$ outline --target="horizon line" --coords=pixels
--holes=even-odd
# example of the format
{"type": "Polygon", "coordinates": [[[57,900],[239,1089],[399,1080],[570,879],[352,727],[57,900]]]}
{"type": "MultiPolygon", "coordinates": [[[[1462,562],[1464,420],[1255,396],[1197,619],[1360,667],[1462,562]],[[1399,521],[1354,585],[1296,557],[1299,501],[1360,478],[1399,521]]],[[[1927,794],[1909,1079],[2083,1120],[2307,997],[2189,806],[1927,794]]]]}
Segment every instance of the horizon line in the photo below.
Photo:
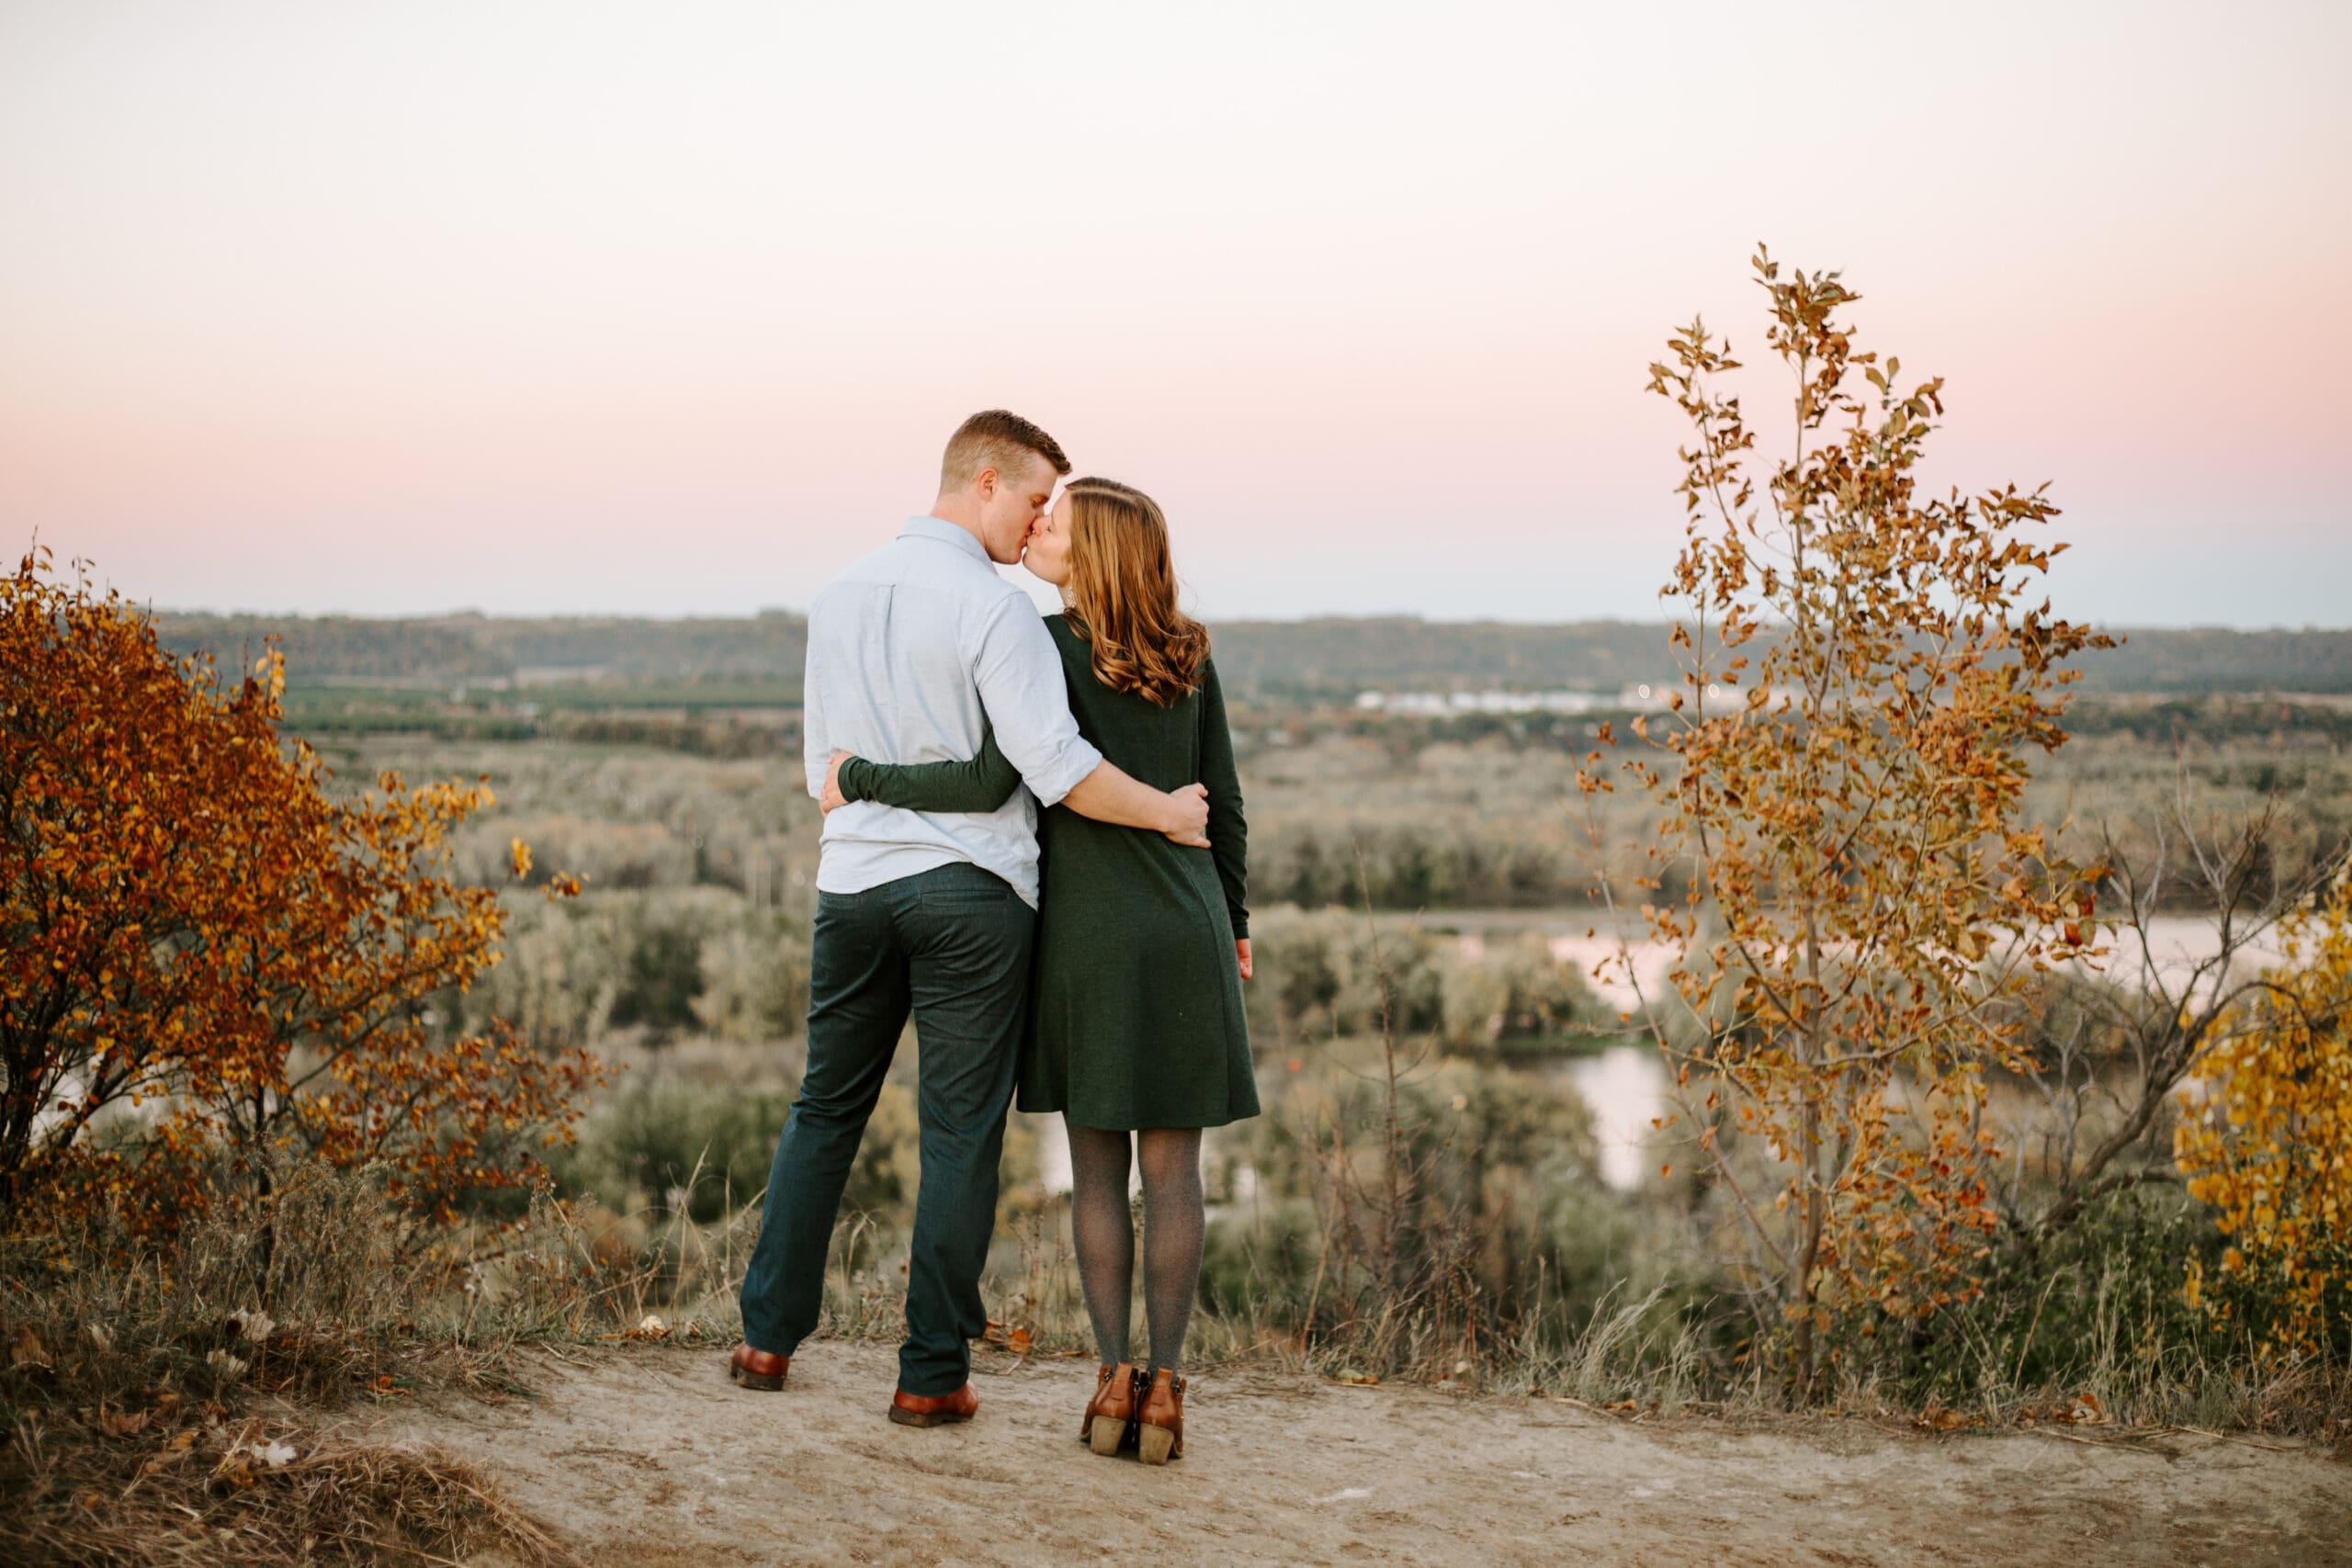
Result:
{"type": "MultiPolygon", "coordinates": [[[[665,614],[641,611],[571,610],[539,612],[488,611],[474,607],[391,613],[166,606],[126,597],[127,602],[142,606],[151,616],[318,620],[393,623],[473,619],[486,621],[629,621],[665,624],[756,620],[779,616],[806,621],[808,610],[771,604],[745,612],[665,614]]],[[[1408,622],[1448,626],[1574,627],[1601,626],[1672,626],[1677,616],[1589,615],[1553,619],[1504,616],[1446,616],[1400,609],[1363,612],[1307,612],[1291,615],[1243,615],[1209,620],[1208,625],[1408,622]]],[[[2352,621],[2337,624],[2239,623],[2222,621],[2090,621],[2084,623],[2102,631],[2227,632],[2244,635],[2279,633],[2297,635],[2352,632],[2352,621]]]]}

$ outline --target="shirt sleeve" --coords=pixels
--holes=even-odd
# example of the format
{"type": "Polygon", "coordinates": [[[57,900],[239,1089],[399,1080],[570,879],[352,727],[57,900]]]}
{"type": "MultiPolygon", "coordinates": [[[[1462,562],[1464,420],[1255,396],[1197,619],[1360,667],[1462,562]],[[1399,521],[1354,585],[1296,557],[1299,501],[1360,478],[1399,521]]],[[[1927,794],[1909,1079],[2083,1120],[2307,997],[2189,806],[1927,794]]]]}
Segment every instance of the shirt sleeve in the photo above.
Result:
{"type": "Polygon", "coordinates": [[[826,775],[830,769],[831,750],[824,723],[820,669],[819,608],[813,607],[806,630],[803,681],[804,769],[808,792],[811,798],[822,799],[826,775]]]}
{"type": "Polygon", "coordinates": [[[982,623],[972,676],[1001,750],[1043,805],[1055,805],[1103,761],[1099,750],[1083,739],[1070,712],[1060,658],[1042,620],[1024,594],[1002,599],[982,623]]]}

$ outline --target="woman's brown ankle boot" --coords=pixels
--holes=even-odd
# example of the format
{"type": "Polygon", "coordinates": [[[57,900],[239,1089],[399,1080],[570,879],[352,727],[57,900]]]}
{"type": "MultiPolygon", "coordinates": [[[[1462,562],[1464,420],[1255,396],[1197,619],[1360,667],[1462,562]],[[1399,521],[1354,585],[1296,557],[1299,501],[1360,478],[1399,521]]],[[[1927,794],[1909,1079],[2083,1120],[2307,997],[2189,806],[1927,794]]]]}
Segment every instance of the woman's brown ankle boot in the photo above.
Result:
{"type": "Polygon", "coordinates": [[[1144,1463],[1158,1465],[1182,1455],[1182,1396],[1186,1382],[1165,1367],[1154,1370],[1136,1414],[1139,1456],[1144,1463]]]}
{"type": "Polygon", "coordinates": [[[1136,1373],[1131,1363],[1122,1362],[1115,1367],[1102,1366],[1098,1372],[1098,1386],[1088,1405],[1081,1425],[1081,1438],[1098,1454],[1114,1455],[1132,1438],[1136,1404],[1136,1373]]]}

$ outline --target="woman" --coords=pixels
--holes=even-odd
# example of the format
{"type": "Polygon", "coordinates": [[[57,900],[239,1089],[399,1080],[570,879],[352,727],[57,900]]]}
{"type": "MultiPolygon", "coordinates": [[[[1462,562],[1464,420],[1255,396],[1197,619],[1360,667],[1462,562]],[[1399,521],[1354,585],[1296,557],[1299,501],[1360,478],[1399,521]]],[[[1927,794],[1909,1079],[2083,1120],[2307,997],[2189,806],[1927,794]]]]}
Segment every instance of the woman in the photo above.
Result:
{"type": "MultiPolygon", "coordinates": [[[[1081,734],[1121,769],[1160,789],[1206,785],[1210,848],[1204,851],[1053,807],[1041,819],[1041,901],[1031,1035],[1019,1086],[1021,1110],[1064,1114],[1069,1141],[1075,1250],[1102,1365],[1080,1433],[1098,1454],[1134,1445],[1148,1464],[1182,1456],[1183,1379],[1176,1373],[1198,1281],[1205,1222],[1199,1161],[1202,1130],[1256,1114],[1259,1109],[1239,984],[1252,972],[1247,920],[1245,822],[1223,704],[1204,628],[1179,611],[1164,514],[1146,494],[1114,480],[1078,479],[1032,530],[1023,564],[1062,592],[1065,613],[1048,618],[1081,734]],[[1129,1200],[1130,1131],[1142,1174],[1148,1363],[1132,1362],[1128,1344],[1135,1240],[1129,1200]]],[[[1020,784],[990,737],[972,761],[896,766],[847,759],[837,772],[842,796],[930,811],[995,809],[1020,784]]]]}

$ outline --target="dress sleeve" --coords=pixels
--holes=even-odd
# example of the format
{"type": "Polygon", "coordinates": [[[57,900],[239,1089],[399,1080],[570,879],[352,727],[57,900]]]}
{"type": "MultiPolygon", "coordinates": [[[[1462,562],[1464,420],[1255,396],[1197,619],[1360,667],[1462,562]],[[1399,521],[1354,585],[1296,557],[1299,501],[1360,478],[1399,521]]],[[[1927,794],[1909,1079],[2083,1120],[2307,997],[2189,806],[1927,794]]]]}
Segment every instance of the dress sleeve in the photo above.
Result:
{"type": "Polygon", "coordinates": [[[887,764],[854,758],[843,761],[838,780],[842,795],[849,801],[869,800],[894,807],[933,812],[987,812],[1001,808],[1022,784],[1021,774],[1000,749],[992,727],[984,732],[981,750],[972,759],[914,764],[887,764]]]}
{"type": "Polygon", "coordinates": [[[1207,792],[1208,817],[1207,834],[1236,939],[1249,936],[1247,900],[1247,829],[1235,759],[1219,682],[1213,661],[1204,666],[1201,709],[1201,777],[1207,792]]]}

